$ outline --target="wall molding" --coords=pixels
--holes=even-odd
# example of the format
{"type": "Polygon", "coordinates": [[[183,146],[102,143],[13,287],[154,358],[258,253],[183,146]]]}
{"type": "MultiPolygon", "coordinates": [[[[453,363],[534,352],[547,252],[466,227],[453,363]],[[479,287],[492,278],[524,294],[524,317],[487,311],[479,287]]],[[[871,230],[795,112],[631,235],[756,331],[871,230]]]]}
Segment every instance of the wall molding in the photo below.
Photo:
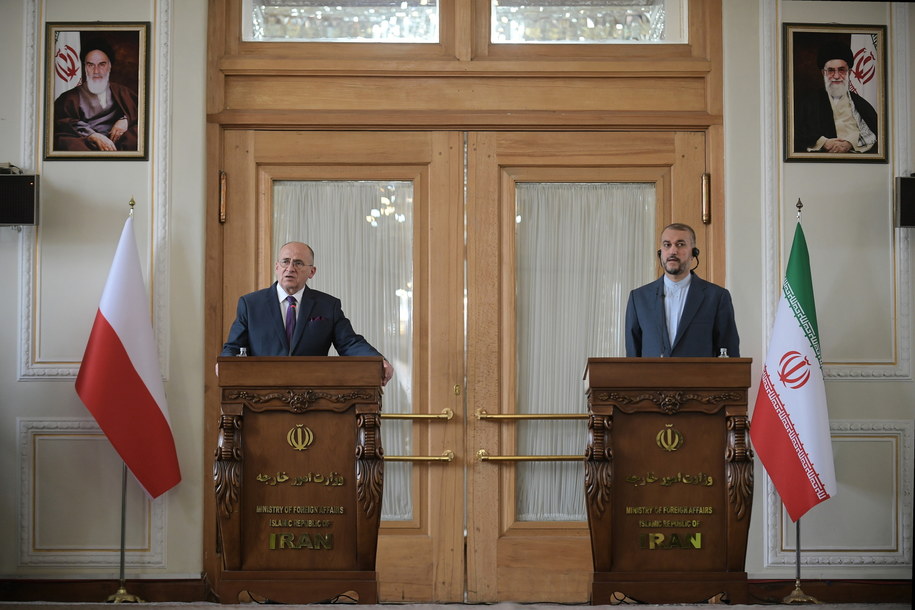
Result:
{"type": "MultiPolygon", "coordinates": [[[[172,0],[155,1],[156,11],[153,27],[152,56],[155,63],[152,72],[155,76],[151,85],[153,91],[151,149],[150,163],[152,213],[150,242],[152,251],[145,257],[149,264],[150,292],[152,296],[152,320],[163,377],[168,379],[169,329],[169,268],[168,245],[170,150],[170,112],[172,0]]],[[[20,287],[18,368],[17,381],[73,380],[78,373],[80,362],[41,361],[36,358],[33,342],[38,335],[40,322],[34,306],[37,301],[37,253],[40,246],[40,227],[23,227],[19,243],[19,281],[20,287]]],[[[34,110],[43,106],[40,101],[44,88],[41,68],[44,33],[44,22],[38,18],[41,0],[26,0],[24,9],[25,45],[23,73],[23,112],[24,124],[22,152],[23,159],[33,160],[39,165],[40,147],[36,149],[36,143],[41,141],[43,115],[34,110]]]]}
{"type": "MultiPolygon", "coordinates": [[[[19,533],[19,566],[97,568],[117,568],[120,564],[120,549],[36,549],[33,541],[38,540],[35,519],[37,491],[35,487],[36,436],[59,436],[63,440],[78,435],[98,435],[98,442],[109,442],[92,418],[71,419],[51,418],[19,418],[17,422],[20,476],[18,529],[19,533]]],[[[164,495],[155,500],[147,498],[149,550],[140,552],[127,549],[125,553],[125,566],[149,568],[166,568],[165,556],[166,538],[165,499],[164,495]]]]}
{"type": "MultiPolygon", "coordinates": [[[[898,483],[894,507],[896,515],[895,549],[884,551],[854,549],[838,552],[832,549],[820,550],[813,548],[802,548],[800,555],[800,565],[826,567],[895,566],[910,569],[912,565],[913,507],[913,474],[915,470],[915,459],[913,455],[913,439],[915,435],[915,422],[908,420],[889,420],[875,421],[853,420],[838,420],[830,423],[830,431],[834,443],[857,437],[884,438],[894,443],[900,460],[896,465],[895,479],[898,483]]],[[[781,542],[785,537],[784,528],[789,519],[783,508],[781,500],[770,478],[766,476],[764,503],[766,508],[764,529],[766,545],[765,567],[793,566],[798,563],[797,552],[783,549],[781,542]]]]}
{"type": "MultiPolygon", "coordinates": [[[[781,229],[786,219],[780,215],[781,143],[783,105],[781,49],[781,6],[785,0],[760,0],[760,89],[764,96],[761,119],[762,163],[763,247],[765,299],[763,309],[765,346],[768,346],[781,291],[781,229]]],[[[887,227],[894,240],[893,309],[895,313],[893,328],[894,360],[848,364],[823,363],[824,378],[828,380],[880,380],[885,379],[912,380],[911,354],[912,316],[909,230],[887,227]]],[[[889,79],[892,84],[890,112],[894,126],[905,124],[911,119],[908,100],[909,74],[913,68],[909,61],[908,4],[890,3],[889,49],[890,61],[889,79]]],[[[893,161],[887,172],[913,171],[911,163],[911,147],[906,137],[893,137],[893,161]]]]}

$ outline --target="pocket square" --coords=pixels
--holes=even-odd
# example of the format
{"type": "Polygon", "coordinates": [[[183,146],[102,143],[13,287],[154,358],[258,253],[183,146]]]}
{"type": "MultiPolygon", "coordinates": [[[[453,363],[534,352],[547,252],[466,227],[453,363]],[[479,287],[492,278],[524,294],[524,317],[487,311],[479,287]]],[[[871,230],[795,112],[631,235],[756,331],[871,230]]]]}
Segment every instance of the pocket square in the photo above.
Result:
{"type": "Polygon", "coordinates": [[[307,323],[317,322],[321,321],[326,320],[326,318],[322,316],[315,316],[317,317],[310,318],[307,323]]]}

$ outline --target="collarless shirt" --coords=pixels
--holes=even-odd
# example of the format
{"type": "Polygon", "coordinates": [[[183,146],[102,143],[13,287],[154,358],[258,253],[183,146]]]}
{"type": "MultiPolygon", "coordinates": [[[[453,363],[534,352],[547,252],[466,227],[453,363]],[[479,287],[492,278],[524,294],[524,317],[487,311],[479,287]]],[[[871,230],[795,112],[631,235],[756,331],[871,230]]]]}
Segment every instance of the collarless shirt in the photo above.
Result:
{"type": "Polygon", "coordinates": [[[664,299],[665,315],[670,343],[672,348],[675,340],[680,318],[682,314],[685,304],[691,280],[692,274],[689,274],[682,280],[678,282],[673,281],[666,274],[664,277],[664,299]]]}

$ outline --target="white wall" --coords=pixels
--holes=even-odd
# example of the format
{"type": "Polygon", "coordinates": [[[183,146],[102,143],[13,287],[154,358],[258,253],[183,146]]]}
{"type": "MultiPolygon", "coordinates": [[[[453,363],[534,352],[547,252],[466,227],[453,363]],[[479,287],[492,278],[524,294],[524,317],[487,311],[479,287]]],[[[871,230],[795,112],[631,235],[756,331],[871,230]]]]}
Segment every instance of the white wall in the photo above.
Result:
{"type": "MultiPolygon", "coordinates": [[[[798,197],[805,203],[802,220],[810,254],[821,342],[827,378],[827,394],[839,491],[835,497],[809,511],[801,520],[803,578],[910,578],[912,561],[912,423],[915,412],[915,388],[911,380],[912,282],[908,270],[913,251],[913,230],[892,227],[893,177],[913,171],[909,143],[914,132],[910,114],[902,110],[912,97],[913,46],[893,57],[890,73],[890,162],[886,164],[784,162],[782,148],[782,23],[888,24],[888,51],[893,54],[896,35],[911,36],[915,11],[895,3],[724,0],[726,187],[728,218],[728,285],[734,295],[742,341],[741,352],[754,358],[753,388],[757,386],[795,223],[798,197]]],[[[747,566],[750,578],[794,578],[796,531],[757,460],[755,493],[747,566]]]]}
{"type": "Polygon", "coordinates": [[[41,206],[39,225],[20,231],[0,226],[0,314],[8,323],[0,326],[0,433],[2,456],[0,482],[7,491],[0,502],[0,519],[9,526],[0,530],[0,575],[7,577],[117,577],[119,568],[121,463],[74,392],[73,383],[131,199],[136,200],[135,232],[145,273],[183,481],[165,496],[151,503],[131,477],[128,484],[127,559],[131,577],[199,578],[202,567],[202,467],[203,322],[206,0],[130,0],[126,1],[4,0],[0,32],[0,49],[7,60],[0,65],[0,78],[8,85],[0,89],[0,159],[40,176],[41,206]],[[41,144],[43,130],[44,22],[96,22],[151,22],[149,95],[150,153],[148,161],[42,160],[41,144]]]}
{"type": "MultiPolygon", "coordinates": [[[[0,32],[0,131],[0,159],[41,175],[41,226],[18,231],[0,226],[0,318],[8,322],[0,326],[0,486],[19,493],[0,493],[0,522],[12,525],[0,529],[0,577],[116,577],[118,572],[120,467],[73,390],[73,380],[131,197],[138,201],[136,230],[153,298],[153,317],[162,354],[168,399],[184,480],[162,499],[150,504],[131,480],[128,497],[128,564],[130,577],[197,578],[202,568],[202,501],[209,483],[201,449],[203,422],[203,328],[206,0],[80,0],[4,0],[0,32]],[[151,21],[153,36],[151,91],[153,151],[148,161],[41,161],[43,50],[44,21],[151,21]]],[[[915,414],[915,386],[911,379],[913,230],[888,227],[892,177],[915,171],[907,144],[891,147],[889,164],[877,166],[786,164],[781,161],[781,21],[887,24],[891,51],[897,30],[915,34],[915,7],[882,3],[724,0],[726,176],[729,287],[734,295],[744,354],[754,358],[754,388],[758,378],[794,222],[793,205],[799,195],[805,200],[804,222],[811,255],[824,355],[831,373],[826,386],[834,432],[840,494],[803,518],[804,578],[907,578],[911,575],[912,503],[912,427],[915,414]]],[[[794,578],[793,531],[758,464],[747,568],[751,578],[794,578]]],[[[908,76],[891,101],[894,141],[907,143],[915,140],[915,126],[906,110],[915,107],[915,79],[908,76]]],[[[911,74],[915,53],[911,44],[895,60],[894,76],[911,74]]]]}

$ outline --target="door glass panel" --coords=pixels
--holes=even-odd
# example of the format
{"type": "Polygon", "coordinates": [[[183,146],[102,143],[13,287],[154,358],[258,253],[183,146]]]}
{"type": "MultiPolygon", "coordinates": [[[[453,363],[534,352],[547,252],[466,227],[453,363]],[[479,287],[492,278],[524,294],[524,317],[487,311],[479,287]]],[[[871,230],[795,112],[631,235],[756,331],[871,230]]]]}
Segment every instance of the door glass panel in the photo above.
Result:
{"type": "MultiPolygon", "coordinates": [[[[412,297],[413,283],[413,184],[407,181],[274,181],[273,186],[274,217],[273,252],[288,241],[305,241],[315,252],[316,275],[308,282],[310,287],[333,295],[341,300],[344,311],[357,333],[362,334],[395,367],[394,377],[384,389],[383,413],[412,413],[413,327],[412,297]]],[[[405,462],[386,462],[382,520],[411,520],[413,515],[411,485],[412,466],[405,462]]],[[[382,427],[382,446],[388,455],[413,455],[412,427],[410,421],[384,420],[382,427]]]]}
{"type": "MultiPolygon", "coordinates": [[[[623,325],[629,290],[656,278],[655,259],[651,254],[655,241],[655,185],[651,183],[518,183],[516,193],[517,413],[587,413],[586,385],[582,379],[587,358],[625,356],[623,325]]],[[[520,521],[586,521],[582,462],[521,462],[517,469],[516,518],[520,521]]],[[[585,420],[518,421],[518,455],[583,455],[588,436],[585,420]]]]}
{"type": "Polygon", "coordinates": [[[607,44],[616,43],[687,43],[687,0],[491,0],[491,43],[607,44]]]}
{"type": "Polygon", "coordinates": [[[290,42],[310,42],[437,43],[439,39],[439,9],[437,0],[346,0],[336,3],[328,3],[322,0],[244,0],[243,5],[243,41],[290,42]]]}

